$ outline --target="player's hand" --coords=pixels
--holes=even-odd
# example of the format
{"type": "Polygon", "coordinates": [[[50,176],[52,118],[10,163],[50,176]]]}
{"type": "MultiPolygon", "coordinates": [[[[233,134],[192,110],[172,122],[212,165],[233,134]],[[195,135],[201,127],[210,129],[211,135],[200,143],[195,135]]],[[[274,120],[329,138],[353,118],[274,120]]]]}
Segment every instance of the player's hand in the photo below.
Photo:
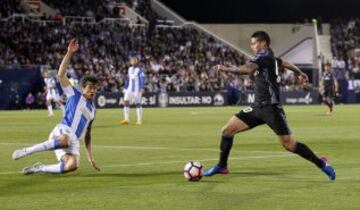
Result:
{"type": "Polygon", "coordinates": [[[97,165],[95,160],[92,158],[89,160],[89,162],[94,169],[98,171],[100,171],[100,169],[97,165]]]}
{"type": "Polygon", "coordinates": [[[301,84],[307,84],[309,82],[309,78],[308,77],[305,73],[301,73],[298,77],[298,81],[299,80],[301,84]]]}
{"type": "Polygon", "coordinates": [[[77,39],[71,39],[69,44],[68,47],[68,52],[70,53],[74,53],[78,50],[79,46],[76,40],[77,39]]]}

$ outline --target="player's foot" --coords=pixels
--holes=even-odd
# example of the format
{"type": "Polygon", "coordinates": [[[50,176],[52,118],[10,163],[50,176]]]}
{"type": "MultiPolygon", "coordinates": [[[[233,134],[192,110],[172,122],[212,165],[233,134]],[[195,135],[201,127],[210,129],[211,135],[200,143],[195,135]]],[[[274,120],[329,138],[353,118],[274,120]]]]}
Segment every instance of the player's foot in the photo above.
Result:
{"type": "Polygon", "coordinates": [[[215,165],[215,166],[205,171],[204,176],[212,176],[216,174],[222,174],[224,175],[229,173],[229,169],[226,167],[221,167],[217,165],[215,165]]]}
{"type": "Polygon", "coordinates": [[[119,122],[121,123],[119,124],[123,125],[127,125],[131,122],[128,120],[123,120],[119,122]]]}
{"type": "Polygon", "coordinates": [[[54,114],[48,114],[48,117],[54,117],[54,114]]]}
{"type": "Polygon", "coordinates": [[[322,169],[321,170],[327,175],[330,180],[335,180],[336,176],[335,169],[328,163],[326,158],[324,157],[319,158],[324,162],[324,165],[322,169]]]}
{"type": "Polygon", "coordinates": [[[332,115],[333,112],[331,111],[327,111],[326,114],[327,115],[329,116],[332,115]]]}
{"type": "Polygon", "coordinates": [[[136,123],[136,125],[142,125],[142,121],[139,121],[139,119],[136,123]]]}
{"type": "Polygon", "coordinates": [[[26,156],[29,155],[29,154],[26,149],[27,148],[21,148],[23,149],[16,150],[13,152],[12,157],[13,160],[17,160],[26,156]]]}
{"type": "Polygon", "coordinates": [[[38,162],[31,166],[25,167],[22,172],[24,175],[28,175],[41,172],[41,170],[43,166],[43,164],[38,162]]]}

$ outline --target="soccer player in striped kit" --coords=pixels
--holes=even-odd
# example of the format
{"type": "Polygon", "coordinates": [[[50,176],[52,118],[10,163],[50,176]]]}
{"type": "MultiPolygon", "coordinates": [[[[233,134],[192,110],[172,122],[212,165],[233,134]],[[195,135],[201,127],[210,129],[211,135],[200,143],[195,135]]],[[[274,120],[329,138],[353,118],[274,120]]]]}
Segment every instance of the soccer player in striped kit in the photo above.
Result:
{"type": "Polygon", "coordinates": [[[46,89],[47,93],[46,98],[47,101],[48,115],[50,117],[54,116],[52,105],[52,101],[54,101],[59,107],[63,112],[63,114],[65,114],[65,110],[64,106],[61,102],[60,97],[57,90],[56,85],[56,81],[54,77],[51,77],[47,71],[45,71],[44,74],[44,81],[46,85],[46,89]]]}
{"type": "Polygon", "coordinates": [[[121,126],[122,125],[127,125],[131,122],[129,117],[130,113],[130,102],[134,102],[136,106],[137,120],[136,125],[141,125],[142,123],[142,96],[144,89],[144,81],[145,77],[143,68],[140,67],[138,58],[134,56],[130,60],[131,67],[129,67],[126,81],[124,91],[124,109],[123,107],[124,115],[124,120],[120,121],[121,126]]]}
{"type": "Polygon", "coordinates": [[[45,165],[41,163],[36,163],[23,169],[23,174],[27,175],[35,173],[64,173],[74,171],[79,167],[80,155],[79,149],[80,147],[80,140],[84,137],[88,161],[94,169],[99,170],[93,157],[91,142],[91,126],[95,116],[95,106],[93,102],[97,89],[98,78],[91,76],[84,77],[82,83],[82,90],[81,92],[71,85],[66,75],[66,70],[72,56],[78,49],[78,45],[75,39],[70,41],[67,53],[63,59],[58,72],[60,83],[67,97],[64,117],[58,125],[57,124],[51,133],[48,140],[36,145],[14,151],[12,158],[16,160],[35,153],[46,151],[54,151],[59,162],[51,165],[45,165]]]}

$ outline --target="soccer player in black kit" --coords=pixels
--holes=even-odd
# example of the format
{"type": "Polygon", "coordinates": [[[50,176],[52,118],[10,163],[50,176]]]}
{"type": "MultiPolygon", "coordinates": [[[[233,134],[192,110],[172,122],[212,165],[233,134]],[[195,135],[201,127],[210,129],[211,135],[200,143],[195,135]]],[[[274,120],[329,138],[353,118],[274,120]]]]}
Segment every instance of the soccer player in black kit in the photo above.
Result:
{"type": "Polygon", "coordinates": [[[327,162],[326,158],[316,156],[312,150],[300,141],[296,141],[288,125],[283,108],[280,103],[280,82],[279,69],[280,67],[288,69],[294,72],[301,83],[308,83],[308,76],[302,72],[298,67],[287,61],[275,57],[270,47],[270,38],[266,32],[262,31],[257,31],[251,37],[251,47],[255,54],[255,58],[246,64],[238,67],[226,67],[222,65],[218,65],[214,67],[217,71],[229,72],[241,75],[253,75],[255,84],[255,103],[252,107],[244,109],[230,118],[226,125],[223,127],[220,148],[220,158],[218,163],[213,167],[205,171],[205,176],[211,176],[217,174],[227,174],[229,171],[227,164],[228,157],[233,144],[234,135],[240,132],[251,129],[260,125],[266,124],[275,132],[284,148],[289,151],[297,154],[307,160],[312,162],[326,174],[330,180],[334,180],[336,176],[334,168],[327,162]]]}
{"type": "Polygon", "coordinates": [[[321,91],[323,97],[323,101],[328,107],[327,115],[331,115],[333,111],[334,101],[334,99],[336,95],[338,92],[338,83],[332,72],[332,68],[330,63],[326,63],[324,66],[324,72],[320,82],[320,93],[321,91]]]}

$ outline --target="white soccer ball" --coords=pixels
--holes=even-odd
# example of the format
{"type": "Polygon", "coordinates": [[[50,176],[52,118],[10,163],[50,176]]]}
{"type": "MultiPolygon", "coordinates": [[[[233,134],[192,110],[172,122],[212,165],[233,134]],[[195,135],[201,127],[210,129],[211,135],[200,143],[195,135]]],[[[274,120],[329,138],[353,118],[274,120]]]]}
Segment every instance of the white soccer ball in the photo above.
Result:
{"type": "Polygon", "coordinates": [[[202,178],[203,174],[203,168],[200,162],[195,161],[191,161],[187,163],[184,168],[184,172],[183,173],[185,178],[190,181],[198,181],[202,178]]]}

